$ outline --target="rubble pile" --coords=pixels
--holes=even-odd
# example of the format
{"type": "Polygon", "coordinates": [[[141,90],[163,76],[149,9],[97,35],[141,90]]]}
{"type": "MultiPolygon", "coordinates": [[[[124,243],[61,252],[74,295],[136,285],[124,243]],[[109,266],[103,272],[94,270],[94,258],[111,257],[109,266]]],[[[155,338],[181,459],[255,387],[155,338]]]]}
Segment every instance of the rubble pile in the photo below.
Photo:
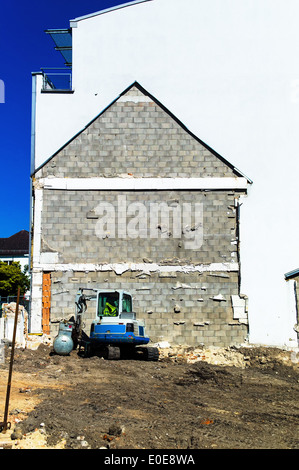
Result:
{"type": "Polygon", "coordinates": [[[203,347],[192,347],[180,345],[181,346],[173,346],[166,342],[156,344],[159,349],[159,354],[160,360],[165,360],[177,362],[185,362],[191,364],[202,361],[210,364],[224,366],[233,366],[245,369],[247,367],[254,365],[266,365],[275,359],[276,362],[294,367],[298,367],[299,361],[299,352],[267,347],[256,347],[248,345],[238,347],[234,346],[222,348],[216,346],[207,348],[203,347]]]}
{"type": "MultiPolygon", "coordinates": [[[[16,306],[16,302],[12,302],[10,303],[4,303],[2,304],[3,314],[10,317],[14,317],[15,316],[16,306]]],[[[27,315],[27,313],[24,306],[23,305],[19,305],[19,307],[18,314],[20,315],[24,310],[26,313],[26,317],[27,315]]]]}
{"type": "Polygon", "coordinates": [[[52,346],[53,344],[53,339],[51,336],[44,334],[29,334],[27,338],[26,344],[25,348],[32,350],[36,350],[38,349],[40,345],[52,346]]]}
{"type": "MultiPolygon", "coordinates": [[[[2,315],[0,318],[0,340],[5,342],[6,341],[12,341],[16,309],[16,302],[9,303],[2,303],[2,315]]],[[[28,313],[23,305],[19,305],[18,310],[17,332],[16,341],[16,345],[23,346],[23,348],[28,337],[28,313]]]]}
{"type": "MultiPolygon", "coordinates": [[[[2,317],[10,318],[14,319],[16,310],[16,302],[13,302],[9,303],[3,303],[2,306],[2,317]]],[[[24,331],[27,335],[28,327],[28,313],[27,311],[23,305],[19,305],[18,310],[18,318],[23,317],[24,317],[24,331]]]]}
{"type": "Polygon", "coordinates": [[[192,364],[201,361],[216,365],[227,365],[245,368],[247,364],[246,358],[242,352],[238,352],[236,348],[224,348],[216,347],[204,348],[202,347],[194,348],[187,346],[172,346],[168,344],[158,344],[160,356],[160,359],[166,359],[177,362],[181,361],[192,364]]]}

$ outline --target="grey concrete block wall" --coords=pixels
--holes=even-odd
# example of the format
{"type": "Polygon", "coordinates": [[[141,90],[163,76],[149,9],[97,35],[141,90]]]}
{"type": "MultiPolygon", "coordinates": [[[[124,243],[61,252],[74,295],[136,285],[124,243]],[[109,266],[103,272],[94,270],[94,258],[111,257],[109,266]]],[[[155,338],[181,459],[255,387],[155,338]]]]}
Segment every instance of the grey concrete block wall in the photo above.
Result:
{"type": "Polygon", "coordinates": [[[220,191],[215,192],[177,191],[140,191],[136,192],[44,190],[44,196],[42,218],[42,251],[54,251],[59,253],[60,263],[77,263],[92,262],[97,264],[123,262],[143,262],[144,258],[150,258],[154,263],[169,264],[205,264],[237,261],[237,245],[235,244],[237,223],[235,210],[233,206],[237,194],[220,191]],[[131,204],[142,203],[145,210],[146,226],[142,232],[137,225],[137,238],[130,238],[129,224],[133,217],[128,214],[122,228],[128,233],[125,238],[119,238],[119,213],[122,208],[118,204],[119,195],[125,198],[126,206],[129,210],[131,204]],[[173,233],[173,200],[181,207],[191,208],[191,225],[199,222],[201,226],[190,232],[184,233],[185,227],[182,210],[180,221],[180,233],[173,233]],[[151,238],[150,226],[151,220],[151,206],[163,203],[170,209],[169,218],[161,219],[161,212],[154,226],[156,238],[151,238]],[[103,219],[102,214],[96,218],[97,206],[105,202],[113,207],[115,218],[109,217],[109,224],[115,221],[115,233],[111,232],[111,228],[103,219]],[[200,244],[190,249],[185,243],[189,240],[198,240],[200,244]],[[195,204],[201,204],[199,214],[195,215],[195,204]],[[90,219],[90,213],[94,211],[94,215],[90,219]],[[168,228],[163,226],[167,221],[168,228]],[[99,232],[100,226],[104,229],[99,232]]]}
{"type": "MultiPolygon", "coordinates": [[[[71,318],[75,311],[75,297],[79,287],[109,289],[124,289],[132,293],[134,309],[138,318],[145,321],[148,334],[153,342],[162,341],[168,341],[173,345],[178,344],[194,346],[229,346],[233,344],[242,344],[246,340],[247,326],[233,320],[231,296],[238,293],[237,283],[238,273],[228,272],[225,277],[216,278],[214,273],[193,274],[175,273],[176,277],[160,279],[159,273],[153,273],[141,280],[137,272],[127,272],[117,277],[113,272],[84,272],[52,273],[52,283],[51,328],[53,336],[58,332],[58,320],[71,318]],[[222,294],[225,300],[221,301],[213,300],[214,295],[222,294]],[[187,284],[189,288],[183,287],[177,288],[178,284],[187,284]]],[[[95,301],[89,301],[85,319],[86,327],[85,332],[89,333],[90,325],[96,314],[95,301]]]]}
{"type": "MultiPolygon", "coordinates": [[[[140,272],[128,271],[119,276],[114,272],[80,271],[74,272],[66,268],[76,264],[155,263],[161,266],[188,266],[238,262],[238,223],[235,203],[242,192],[224,190],[212,191],[145,191],[53,190],[44,188],[41,230],[41,253],[58,252],[58,261],[66,266],[65,271],[52,271],[51,324],[53,336],[58,331],[58,319],[71,317],[74,313],[75,295],[79,287],[122,288],[132,292],[136,311],[146,322],[148,331],[153,341],[167,340],[171,343],[195,346],[200,344],[222,346],[244,342],[247,334],[247,326],[233,319],[231,296],[239,293],[239,272],[180,273],[174,270],[166,276],[158,272],[140,276],[140,272]],[[120,238],[119,229],[128,231],[129,224],[138,214],[129,213],[125,221],[119,222],[119,197],[125,198],[127,209],[135,203],[141,203],[145,211],[139,222],[148,222],[135,238],[128,236],[120,238]],[[154,204],[164,203],[170,209],[169,226],[165,228],[165,219],[159,219],[156,228],[156,238],[150,237],[151,210],[154,204]],[[188,219],[189,227],[188,231],[181,217],[181,235],[174,234],[173,220],[177,220],[176,207],[190,208],[192,217],[188,219]],[[99,208],[104,203],[109,204],[115,215],[114,233],[109,219],[104,231],[103,214],[99,208]],[[199,247],[191,248],[186,243],[191,235],[200,237],[202,232],[202,242],[199,247]],[[201,215],[195,217],[195,203],[201,206],[201,215]],[[176,283],[185,283],[192,287],[175,289],[176,283]],[[221,293],[225,300],[216,301],[210,298],[221,293]],[[173,310],[177,304],[179,312],[173,310]]],[[[117,101],[109,107],[63,148],[54,155],[35,175],[37,185],[41,177],[72,178],[114,177],[128,175],[141,178],[235,177],[240,175],[228,163],[191,134],[169,113],[156,102],[146,99],[136,102],[130,96],[144,96],[139,88],[133,87],[124,95],[126,99],[117,101]]],[[[87,329],[93,317],[91,301],[87,314],[87,329]]]]}
{"type": "MultiPolygon", "coordinates": [[[[68,177],[113,177],[128,173],[138,177],[227,177],[235,175],[232,169],[191,135],[163,109],[154,102],[142,102],[138,103],[117,101],[96,119],[66,146],[62,149],[37,173],[37,177],[45,176],[68,177]]],[[[140,94],[140,90],[132,89],[128,94],[140,94]]]]}

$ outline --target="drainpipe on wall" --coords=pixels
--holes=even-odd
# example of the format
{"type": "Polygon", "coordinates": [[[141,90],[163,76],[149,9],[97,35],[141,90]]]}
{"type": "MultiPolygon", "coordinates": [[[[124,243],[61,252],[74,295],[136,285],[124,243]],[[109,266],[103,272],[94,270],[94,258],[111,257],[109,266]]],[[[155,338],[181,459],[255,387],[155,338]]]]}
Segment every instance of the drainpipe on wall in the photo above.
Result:
{"type": "Polygon", "coordinates": [[[31,257],[32,253],[33,233],[33,216],[34,204],[33,183],[32,179],[35,168],[35,140],[36,134],[35,130],[36,124],[36,75],[41,73],[32,73],[32,93],[31,116],[31,151],[30,174],[30,209],[29,232],[29,261],[28,266],[30,277],[30,295],[28,309],[28,329],[30,328],[31,320],[31,309],[32,287],[32,261],[31,257]]]}

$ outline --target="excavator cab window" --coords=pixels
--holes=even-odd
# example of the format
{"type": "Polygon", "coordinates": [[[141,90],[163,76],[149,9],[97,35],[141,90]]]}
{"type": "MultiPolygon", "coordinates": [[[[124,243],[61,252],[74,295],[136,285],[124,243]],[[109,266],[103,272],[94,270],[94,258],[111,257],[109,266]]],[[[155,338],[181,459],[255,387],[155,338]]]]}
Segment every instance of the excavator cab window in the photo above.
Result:
{"type": "Polygon", "coordinates": [[[124,312],[128,313],[132,312],[132,300],[131,296],[127,294],[123,294],[122,308],[122,312],[124,312]]]}
{"type": "Polygon", "coordinates": [[[119,293],[117,292],[111,292],[107,293],[99,293],[98,306],[98,316],[109,317],[113,317],[118,316],[119,312],[119,293]]]}

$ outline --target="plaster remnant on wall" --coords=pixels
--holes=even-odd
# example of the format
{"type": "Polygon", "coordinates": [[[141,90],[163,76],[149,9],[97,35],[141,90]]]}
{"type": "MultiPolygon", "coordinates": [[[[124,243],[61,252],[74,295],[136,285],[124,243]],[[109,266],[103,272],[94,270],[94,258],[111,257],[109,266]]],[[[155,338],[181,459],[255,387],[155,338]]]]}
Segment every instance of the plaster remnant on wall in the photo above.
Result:
{"type": "Polygon", "coordinates": [[[136,275],[136,279],[137,277],[139,278],[143,278],[150,277],[151,275],[151,273],[147,270],[145,270],[141,272],[136,275]]]}
{"type": "Polygon", "coordinates": [[[53,252],[57,253],[57,249],[51,247],[48,243],[42,236],[41,238],[41,252],[53,252]]]}
{"type": "Polygon", "coordinates": [[[142,273],[139,274],[138,275],[137,273],[136,278],[142,279],[146,279],[149,274],[150,277],[150,274],[142,273]]]}
{"type": "Polygon", "coordinates": [[[40,262],[41,264],[58,263],[59,261],[59,254],[56,252],[44,252],[40,253],[40,262]]]}
{"type": "Polygon", "coordinates": [[[158,224],[156,228],[163,234],[164,233],[168,233],[169,236],[170,232],[168,232],[168,225],[166,224],[158,224]]]}
{"type": "Polygon", "coordinates": [[[213,297],[211,297],[209,298],[215,301],[220,301],[220,302],[222,301],[226,301],[225,297],[221,294],[216,295],[213,297]]]}
{"type": "Polygon", "coordinates": [[[177,276],[178,275],[174,272],[159,272],[159,277],[162,278],[176,278],[177,276]]]}
{"type": "Polygon", "coordinates": [[[113,266],[112,269],[117,275],[120,275],[129,270],[129,266],[126,264],[118,264],[116,265],[111,265],[113,266]]]}
{"type": "Polygon", "coordinates": [[[196,286],[192,287],[192,286],[188,284],[180,283],[179,282],[174,286],[171,288],[174,290],[182,288],[187,289],[191,289],[196,288],[196,286]]]}
{"type": "Polygon", "coordinates": [[[207,275],[209,276],[223,278],[229,278],[229,276],[230,275],[221,273],[219,274],[217,273],[213,274],[215,273],[211,274],[211,273],[207,275]]]}
{"type": "Polygon", "coordinates": [[[191,225],[187,225],[183,228],[182,233],[182,234],[189,233],[191,231],[195,231],[199,228],[202,228],[202,224],[200,223],[196,223],[198,224],[194,224],[190,226],[191,225]]]}
{"type": "Polygon", "coordinates": [[[235,207],[231,206],[228,207],[229,211],[227,212],[228,218],[235,218],[236,216],[236,211],[235,207]]]}
{"type": "Polygon", "coordinates": [[[247,300],[246,296],[240,297],[242,296],[236,295],[232,295],[231,298],[233,310],[233,318],[239,320],[246,320],[246,322],[248,318],[247,309],[247,300]]]}
{"type": "Polygon", "coordinates": [[[39,179],[39,188],[66,190],[137,190],[148,190],[152,191],[157,190],[165,190],[169,189],[174,190],[226,190],[233,187],[236,189],[247,190],[247,182],[246,178],[240,177],[189,177],[174,178],[154,177],[139,177],[127,178],[113,177],[67,178],[49,177],[39,179]]]}
{"type": "Polygon", "coordinates": [[[69,290],[64,290],[62,291],[52,292],[52,295],[57,295],[69,293],[69,290]]]}
{"type": "Polygon", "coordinates": [[[44,181],[40,178],[38,179],[33,179],[33,185],[34,189],[43,189],[44,185],[44,181]]]}
{"type": "Polygon", "coordinates": [[[92,210],[88,212],[87,211],[86,218],[89,219],[99,219],[99,216],[96,214],[94,209],[92,210]]]}
{"type": "MultiPolygon", "coordinates": [[[[199,273],[215,271],[216,272],[239,272],[239,265],[237,262],[227,263],[214,263],[207,265],[161,265],[153,263],[127,263],[105,264],[95,264],[91,263],[81,264],[64,264],[57,262],[52,262],[50,263],[35,263],[34,268],[46,271],[57,271],[68,272],[72,271],[85,272],[99,272],[114,271],[115,273],[120,275],[127,271],[136,272],[138,271],[143,272],[152,272],[167,273],[165,272],[193,273],[197,272],[199,273]]],[[[206,289],[203,286],[202,289],[206,289]]]]}
{"type": "Polygon", "coordinates": [[[168,199],[167,204],[172,207],[176,207],[179,203],[180,202],[179,199],[175,198],[170,200],[169,201],[168,199]]]}

